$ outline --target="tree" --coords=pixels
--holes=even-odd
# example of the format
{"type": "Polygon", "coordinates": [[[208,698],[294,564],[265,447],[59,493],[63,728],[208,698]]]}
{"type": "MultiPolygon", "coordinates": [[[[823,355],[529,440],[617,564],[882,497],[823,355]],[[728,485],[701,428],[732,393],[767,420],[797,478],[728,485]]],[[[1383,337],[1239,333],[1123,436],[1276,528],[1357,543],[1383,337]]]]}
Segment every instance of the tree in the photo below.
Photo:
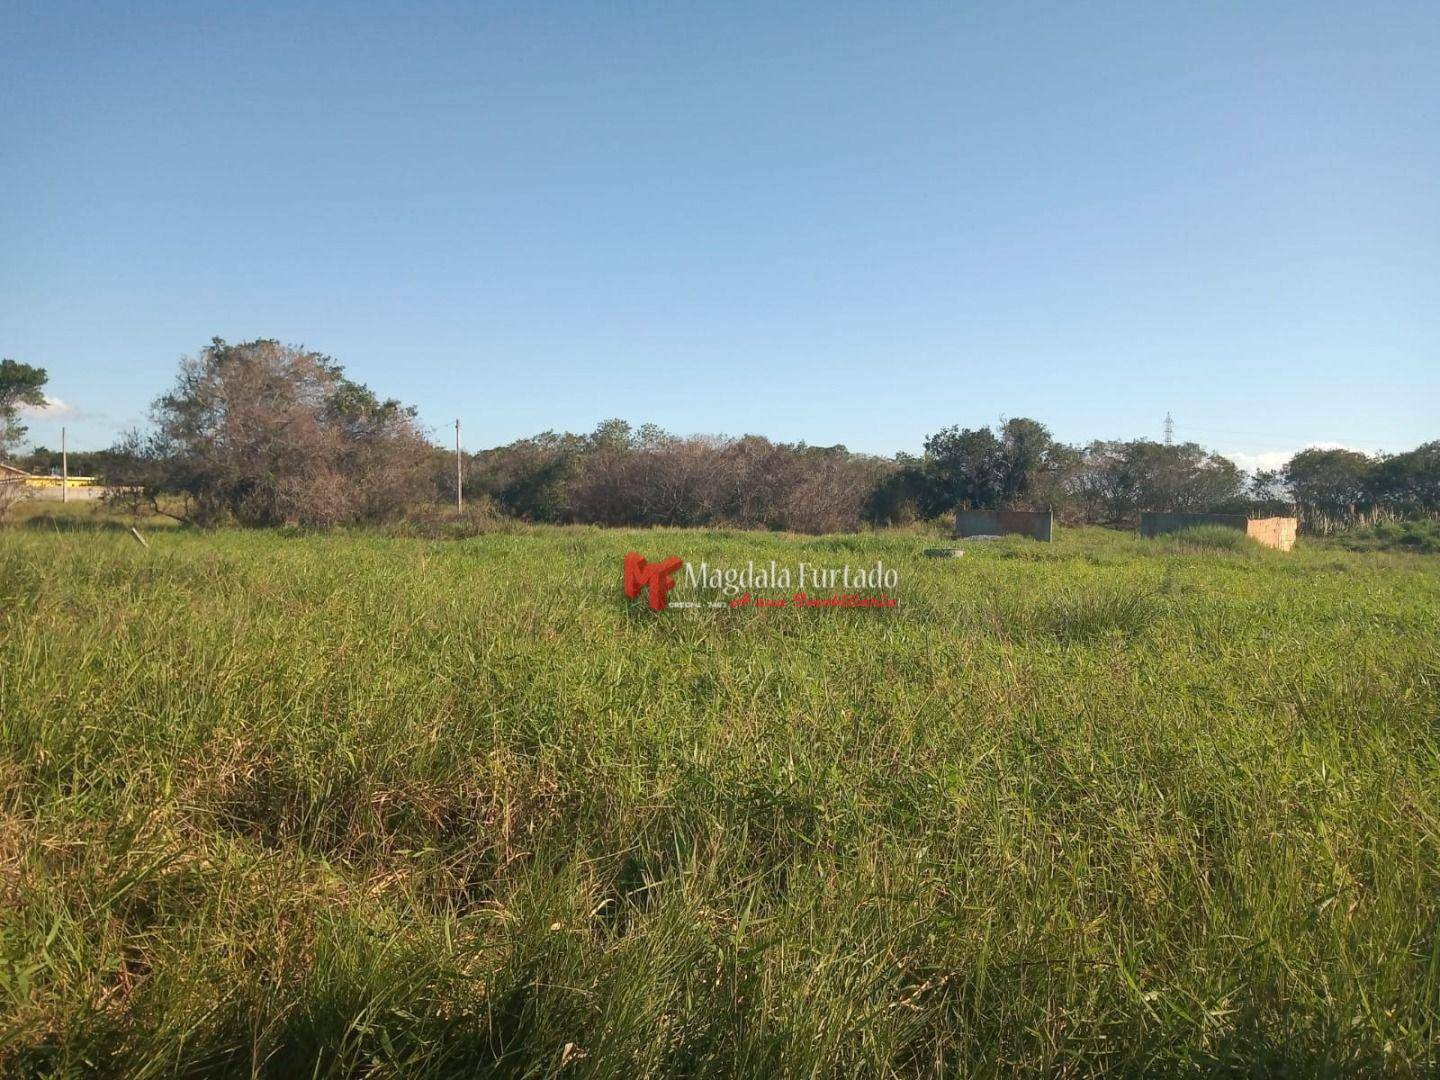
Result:
{"type": "Polygon", "coordinates": [[[535,436],[475,454],[466,487],[467,497],[486,495],[509,515],[539,522],[567,522],[573,519],[569,490],[569,484],[587,447],[586,436],[548,431],[535,436]]]}
{"type": "Polygon", "coordinates": [[[879,475],[864,503],[861,512],[863,520],[872,525],[905,525],[931,515],[928,506],[931,501],[930,485],[931,477],[925,460],[902,452],[897,454],[886,470],[879,475]]]}
{"type": "Polygon", "coordinates": [[[857,529],[869,518],[861,517],[880,477],[895,468],[890,461],[851,453],[845,447],[774,443],[764,437],[676,436],[651,423],[634,428],[622,420],[608,420],[588,435],[548,433],[477,454],[472,472],[473,488],[512,514],[533,520],[579,522],[606,525],[679,526],[727,525],[818,533],[857,529]]]}
{"type": "Polygon", "coordinates": [[[39,407],[45,404],[43,389],[47,381],[47,372],[43,369],[6,358],[0,361],[0,456],[8,456],[16,443],[23,439],[27,429],[20,419],[20,411],[23,406],[39,407]]]}
{"type": "MultiPolygon", "coordinates": [[[[1015,507],[1049,499],[1051,492],[1045,483],[1046,474],[1058,468],[1064,455],[1043,423],[1027,418],[1012,418],[996,432],[988,428],[964,429],[952,425],[926,439],[923,468],[929,479],[920,504],[929,517],[961,507],[970,508],[1015,507]]],[[[911,481],[890,479],[892,498],[911,481]]]]}
{"type": "Polygon", "coordinates": [[[1013,507],[1032,500],[1044,474],[1052,464],[1050,459],[1056,445],[1047,427],[1038,421],[1022,417],[1008,420],[1001,430],[1001,467],[1000,498],[1005,505],[1013,507]]]}
{"type": "Polygon", "coordinates": [[[1374,468],[1371,478],[1371,492],[1392,513],[1413,517],[1440,515],[1440,440],[1426,443],[1410,451],[1386,458],[1374,468]]]}
{"type": "Polygon", "coordinates": [[[1000,497],[1007,471],[1001,441],[989,428],[967,429],[951,426],[927,438],[924,445],[928,469],[932,478],[927,516],[959,508],[994,507],[1000,497]]]}
{"type": "Polygon", "coordinates": [[[1209,511],[1240,510],[1244,504],[1244,473],[1232,462],[1193,443],[1169,445],[1147,440],[1095,441],[1087,447],[1071,487],[1075,497],[1092,519],[1115,521],[1132,518],[1141,510],[1209,511]]]}
{"type": "Polygon", "coordinates": [[[174,388],[155,402],[152,412],[156,430],[123,448],[142,463],[140,480],[152,492],[184,497],[188,519],[204,523],[230,518],[245,524],[271,525],[285,523],[319,526],[391,516],[428,492],[427,448],[411,408],[378,397],[366,387],[345,377],[340,364],[319,353],[265,339],[231,345],[218,338],[194,357],[182,361],[174,388]]]}
{"type": "Polygon", "coordinates": [[[1344,520],[1358,518],[1372,508],[1376,461],[1365,453],[1343,449],[1307,449],[1293,456],[1282,471],[1285,482],[1308,524],[1323,533],[1344,520]]]}
{"type": "Polygon", "coordinates": [[[601,422],[590,436],[590,449],[595,450],[606,450],[625,451],[635,448],[638,442],[637,435],[627,421],[617,418],[601,422]]]}
{"type": "Polygon", "coordinates": [[[1246,494],[1252,505],[1252,509],[1268,515],[1291,515],[1295,509],[1281,469],[1257,469],[1250,478],[1246,486],[1246,494]]]}

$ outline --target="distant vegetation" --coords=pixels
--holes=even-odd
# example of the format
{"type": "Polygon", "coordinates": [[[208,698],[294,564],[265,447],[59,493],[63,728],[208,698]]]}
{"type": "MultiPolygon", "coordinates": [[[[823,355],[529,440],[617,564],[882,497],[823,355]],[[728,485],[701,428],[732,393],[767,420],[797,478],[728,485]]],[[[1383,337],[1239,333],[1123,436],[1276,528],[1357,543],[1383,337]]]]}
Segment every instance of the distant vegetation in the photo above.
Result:
{"type": "Polygon", "coordinates": [[[1298,454],[1281,470],[1248,475],[1233,462],[1194,443],[1171,445],[1149,440],[1099,440],[1080,447],[1058,442],[1039,421],[1016,417],[995,430],[950,427],[927,438],[923,455],[886,459],[851,453],[844,448],[773,443],[763,438],[677,437],[651,425],[635,430],[622,421],[609,421],[589,435],[547,433],[471,456],[465,494],[490,500],[505,513],[533,521],[642,525],[737,525],[819,533],[912,522],[947,515],[958,508],[1051,508],[1068,524],[1134,522],[1142,509],[1298,515],[1308,531],[1326,533],[1384,521],[1440,517],[1440,440],[1392,457],[1373,457],[1352,451],[1311,449],[1298,454]]]}
{"type": "MultiPolygon", "coordinates": [[[[678,436],[656,426],[609,420],[587,434],[547,432],[465,457],[463,494],[477,510],[531,522],[655,526],[734,526],[824,534],[935,518],[961,508],[1053,508],[1066,523],[1131,522],[1142,509],[1298,514],[1308,532],[1328,533],[1402,520],[1440,518],[1440,440],[1385,458],[1347,450],[1305,449],[1281,469],[1248,476],[1235,463],[1194,443],[1170,445],[1146,439],[1061,443],[1037,420],[1016,417],[994,429],[949,427],[928,437],[921,456],[881,457],[852,453],[846,447],[777,443],[760,436],[678,436]]],[[[321,354],[263,339],[231,346],[218,338],[182,365],[175,386],[154,403],[152,429],[135,433],[109,452],[73,455],[71,467],[131,488],[131,499],[199,524],[237,523],[319,526],[429,517],[455,494],[454,458],[425,439],[412,410],[346,378],[339,364],[321,354]]],[[[42,448],[21,462],[43,472],[58,464],[58,454],[42,448]]],[[[18,392],[39,394],[32,370],[15,364],[18,392]]]]}

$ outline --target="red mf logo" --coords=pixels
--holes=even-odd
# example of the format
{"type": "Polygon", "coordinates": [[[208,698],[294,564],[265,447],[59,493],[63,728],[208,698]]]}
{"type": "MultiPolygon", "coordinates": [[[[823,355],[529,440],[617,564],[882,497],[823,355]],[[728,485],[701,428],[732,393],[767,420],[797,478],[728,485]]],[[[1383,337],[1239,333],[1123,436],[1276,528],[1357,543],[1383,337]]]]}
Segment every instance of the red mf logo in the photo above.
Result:
{"type": "Polygon", "coordinates": [[[637,553],[632,551],[626,554],[624,561],[624,592],[627,597],[633,599],[639,596],[642,589],[649,588],[649,607],[655,611],[665,610],[669,591],[675,586],[673,575],[684,565],[682,559],[673,556],[658,563],[649,564],[637,553]]]}

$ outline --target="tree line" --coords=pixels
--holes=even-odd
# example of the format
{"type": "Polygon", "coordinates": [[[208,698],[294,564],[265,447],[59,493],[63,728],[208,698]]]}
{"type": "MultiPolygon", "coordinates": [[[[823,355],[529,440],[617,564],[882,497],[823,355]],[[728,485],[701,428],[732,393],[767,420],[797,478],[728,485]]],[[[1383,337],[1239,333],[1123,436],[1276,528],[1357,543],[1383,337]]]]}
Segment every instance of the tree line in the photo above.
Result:
{"type": "MultiPolygon", "coordinates": [[[[474,511],[539,522],[655,526],[734,526],[821,533],[914,522],[969,508],[1051,508],[1068,522],[1131,522],[1143,509],[1300,514],[1304,528],[1325,533],[1359,523],[1440,516],[1440,440],[1397,455],[1373,456],[1350,450],[1306,449],[1280,469],[1248,474],[1231,461],[1194,443],[1172,445],[1144,439],[1062,443],[1038,420],[1015,417],[996,427],[949,427],[926,438],[923,454],[886,457],[850,452],[846,447],[774,442],[761,436],[679,436],[654,425],[611,420],[584,434],[548,432],[464,456],[462,493],[474,511]]],[[[73,457],[78,466],[123,489],[123,498],[196,524],[294,524],[318,527],[432,515],[456,494],[452,453],[428,440],[414,410],[348,378],[339,363],[323,354],[265,339],[233,344],[217,339],[181,364],[174,384],[152,406],[152,424],[105,451],[73,457]]],[[[44,371],[7,361],[0,371],[0,441],[13,444],[20,430],[17,405],[43,401],[44,371]]],[[[59,455],[39,448],[18,462],[47,472],[59,455]]]]}

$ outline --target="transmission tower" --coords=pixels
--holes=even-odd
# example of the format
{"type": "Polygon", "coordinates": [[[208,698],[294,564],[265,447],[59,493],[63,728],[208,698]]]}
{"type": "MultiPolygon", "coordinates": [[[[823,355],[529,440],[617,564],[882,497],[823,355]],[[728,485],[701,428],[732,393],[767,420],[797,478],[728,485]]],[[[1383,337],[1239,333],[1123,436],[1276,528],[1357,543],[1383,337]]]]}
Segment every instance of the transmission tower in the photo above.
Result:
{"type": "Polygon", "coordinates": [[[1164,441],[1167,446],[1173,445],[1174,424],[1170,413],[1167,410],[1164,423],[1164,441]]]}

